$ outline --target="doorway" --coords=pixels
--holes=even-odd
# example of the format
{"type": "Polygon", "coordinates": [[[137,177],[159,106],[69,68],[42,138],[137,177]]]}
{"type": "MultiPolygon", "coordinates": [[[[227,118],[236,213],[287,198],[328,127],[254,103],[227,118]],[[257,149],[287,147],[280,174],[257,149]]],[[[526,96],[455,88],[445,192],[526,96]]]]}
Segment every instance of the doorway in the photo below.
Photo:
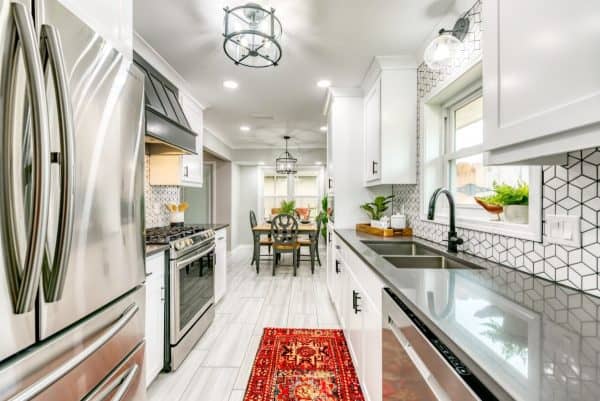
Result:
{"type": "Polygon", "coordinates": [[[189,207],[185,214],[185,224],[213,224],[215,219],[214,203],[215,203],[214,195],[215,173],[215,162],[208,162],[203,164],[203,185],[201,188],[197,187],[183,187],[183,200],[189,203],[189,207]]]}

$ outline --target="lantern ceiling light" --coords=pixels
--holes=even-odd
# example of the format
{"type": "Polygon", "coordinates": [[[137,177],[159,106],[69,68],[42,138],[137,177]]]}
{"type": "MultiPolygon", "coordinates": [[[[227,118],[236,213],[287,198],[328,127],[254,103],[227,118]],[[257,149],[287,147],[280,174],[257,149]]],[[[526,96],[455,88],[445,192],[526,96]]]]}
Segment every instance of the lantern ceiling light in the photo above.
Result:
{"type": "Polygon", "coordinates": [[[457,20],[452,30],[441,29],[438,36],[428,45],[424,53],[424,60],[428,67],[433,70],[439,70],[450,64],[456,56],[463,48],[463,41],[469,29],[470,22],[468,16],[463,16],[457,20]]]}
{"type": "Polygon", "coordinates": [[[297,159],[292,156],[288,150],[288,142],[291,136],[284,136],[285,144],[285,152],[279,156],[276,160],[276,172],[279,174],[288,174],[288,175],[297,173],[297,159]]]}
{"type": "Polygon", "coordinates": [[[282,35],[282,25],[276,16],[273,8],[268,10],[255,3],[248,4],[232,8],[226,7],[224,21],[224,38],[223,47],[226,55],[237,65],[258,68],[277,66],[282,56],[282,51],[279,42],[282,35]]]}

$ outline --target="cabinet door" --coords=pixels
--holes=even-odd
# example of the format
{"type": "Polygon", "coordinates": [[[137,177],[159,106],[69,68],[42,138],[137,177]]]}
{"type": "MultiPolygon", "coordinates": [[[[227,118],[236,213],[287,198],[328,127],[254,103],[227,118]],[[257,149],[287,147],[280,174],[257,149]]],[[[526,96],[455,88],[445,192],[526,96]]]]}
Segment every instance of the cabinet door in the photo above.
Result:
{"type": "Polygon", "coordinates": [[[164,297],[165,293],[164,288],[164,275],[156,272],[149,276],[146,282],[146,320],[145,325],[146,345],[145,349],[146,371],[146,387],[150,385],[163,368],[164,358],[164,314],[165,302],[164,297]]]}
{"type": "Polygon", "coordinates": [[[365,177],[366,182],[381,178],[381,88],[381,80],[378,79],[371,90],[366,96],[364,105],[365,111],[364,122],[365,126],[364,133],[365,177]]]}
{"type": "Polygon", "coordinates": [[[191,186],[197,186],[201,187],[203,183],[203,159],[201,155],[183,155],[182,158],[182,162],[181,179],[182,185],[191,186]]]}
{"type": "Polygon", "coordinates": [[[217,230],[215,235],[216,241],[216,248],[215,252],[216,256],[215,277],[215,303],[219,301],[224,296],[226,291],[227,269],[227,236],[226,229],[217,230]]]}
{"type": "Polygon", "coordinates": [[[363,369],[360,379],[363,386],[367,393],[367,399],[370,401],[382,401],[382,344],[381,331],[382,327],[381,315],[373,303],[364,299],[361,305],[362,325],[363,335],[362,339],[363,351],[363,369]]]}
{"type": "Polygon", "coordinates": [[[345,286],[343,293],[344,298],[343,302],[346,340],[354,359],[355,365],[359,378],[362,376],[363,355],[362,334],[362,316],[361,309],[363,292],[352,272],[350,267],[344,266],[345,286]]]}
{"type": "Polygon", "coordinates": [[[483,19],[485,23],[483,35],[484,148],[490,150],[572,130],[589,129],[590,125],[600,123],[600,51],[600,36],[596,28],[600,19],[600,1],[573,0],[568,2],[536,0],[491,0],[483,2],[483,19]]]}

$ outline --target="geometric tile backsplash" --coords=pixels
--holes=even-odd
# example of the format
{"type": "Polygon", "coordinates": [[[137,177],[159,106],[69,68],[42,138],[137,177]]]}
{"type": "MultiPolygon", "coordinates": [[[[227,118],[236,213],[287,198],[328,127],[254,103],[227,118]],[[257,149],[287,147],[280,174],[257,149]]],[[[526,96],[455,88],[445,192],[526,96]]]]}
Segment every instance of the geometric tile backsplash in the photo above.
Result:
{"type": "MultiPolygon", "coordinates": [[[[593,148],[569,153],[567,163],[562,166],[546,166],[542,168],[543,219],[548,214],[565,214],[581,216],[582,247],[578,248],[519,239],[484,231],[458,229],[459,234],[465,241],[460,250],[556,282],[600,296],[599,266],[600,254],[600,148],[593,148]]],[[[419,101],[450,75],[481,55],[481,1],[477,1],[468,14],[471,21],[471,27],[464,42],[465,50],[452,67],[442,71],[432,72],[424,63],[419,66],[417,87],[419,101]]],[[[419,209],[419,184],[415,185],[393,185],[393,191],[399,204],[404,204],[408,220],[416,236],[438,242],[447,237],[448,225],[421,220],[419,209]]],[[[421,130],[418,125],[417,155],[420,156],[421,130]]],[[[420,174],[420,163],[417,163],[417,175],[420,174]]]]}
{"type": "Polygon", "coordinates": [[[169,213],[165,206],[168,203],[174,203],[178,204],[180,201],[180,188],[177,186],[151,186],[149,183],[149,156],[145,155],[145,174],[144,185],[145,207],[145,227],[148,228],[164,226],[169,225],[169,213]]]}

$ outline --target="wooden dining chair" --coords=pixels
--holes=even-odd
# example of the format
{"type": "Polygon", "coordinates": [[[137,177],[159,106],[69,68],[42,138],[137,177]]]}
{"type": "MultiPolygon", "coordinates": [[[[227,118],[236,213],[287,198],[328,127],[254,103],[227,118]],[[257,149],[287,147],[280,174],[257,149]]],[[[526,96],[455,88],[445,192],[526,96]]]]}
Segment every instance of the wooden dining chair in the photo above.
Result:
{"type": "Polygon", "coordinates": [[[301,238],[297,241],[300,245],[300,248],[298,250],[298,261],[307,259],[302,259],[302,256],[308,256],[311,263],[311,273],[315,274],[314,273],[314,268],[315,260],[318,261],[319,267],[321,264],[318,247],[318,243],[320,234],[321,226],[321,220],[317,218],[316,225],[316,231],[307,238],[301,238]],[[309,255],[302,255],[300,250],[304,247],[309,248],[309,255]]]}
{"type": "Polygon", "coordinates": [[[296,276],[298,265],[298,250],[300,249],[300,245],[298,242],[298,221],[294,216],[285,214],[279,214],[272,219],[271,226],[271,237],[273,241],[272,250],[273,248],[273,275],[275,275],[276,267],[280,259],[280,255],[284,253],[291,253],[293,258],[293,274],[296,276]]]}
{"type": "MultiPolygon", "coordinates": [[[[259,244],[258,249],[258,253],[264,245],[268,247],[269,256],[271,254],[272,240],[269,238],[263,238],[259,236],[258,238],[259,244]]],[[[254,233],[252,229],[258,225],[256,215],[254,211],[250,210],[249,214],[250,224],[252,232],[253,237],[253,241],[257,241],[257,237],[254,233]]],[[[253,251],[251,265],[255,263],[257,259],[256,250],[257,247],[253,247],[253,251]]],[[[259,268],[257,265],[257,274],[259,270],[259,268]]]]}

